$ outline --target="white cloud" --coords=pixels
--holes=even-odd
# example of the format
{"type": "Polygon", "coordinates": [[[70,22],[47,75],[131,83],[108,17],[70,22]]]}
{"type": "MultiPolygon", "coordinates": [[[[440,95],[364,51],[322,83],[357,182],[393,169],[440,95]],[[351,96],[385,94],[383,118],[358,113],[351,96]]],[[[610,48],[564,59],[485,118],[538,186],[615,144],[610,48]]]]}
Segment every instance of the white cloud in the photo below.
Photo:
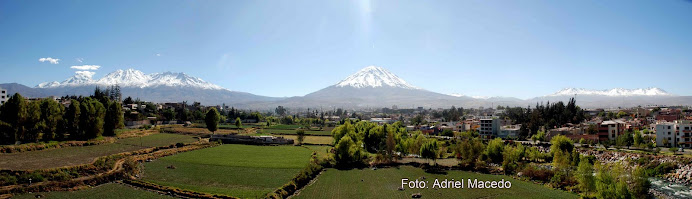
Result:
{"type": "Polygon", "coordinates": [[[83,60],[85,59],[81,58],[76,58],[75,60],[80,63],[83,63],[83,60]]]}
{"type": "Polygon", "coordinates": [[[60,59],[48,57],[46,58],[41,58],[40,57],[39,62],[50,62],[52,64],[58,64],[60,60],[60,59]]]}
{"type": "Polygon", "coordinates": [[[69,68],[80,70],[97,70],[102,66],[94,65],[81,65],[79,66],[72,66],[69,68]]]}
{"type": "Polygon", "coordinates": [[[95,73],[96,72],[88,71],[76,71],[75,73],[78,75],[82,76],[87,77],[90,79],[92,78],[95,73]]]}
{"type": "Polygon", "coordinates": [[[156,56],[161,56],[161,54],[159,53],[157,53],[156,56]]]}

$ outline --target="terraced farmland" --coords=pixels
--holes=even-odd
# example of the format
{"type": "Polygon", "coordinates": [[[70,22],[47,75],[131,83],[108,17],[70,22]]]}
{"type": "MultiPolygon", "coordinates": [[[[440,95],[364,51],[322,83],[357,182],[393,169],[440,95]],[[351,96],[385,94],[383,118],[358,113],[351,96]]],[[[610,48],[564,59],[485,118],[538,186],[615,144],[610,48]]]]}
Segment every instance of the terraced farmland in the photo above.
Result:
{"type": "Polygon", "coordinates": [[[92,162],[95,158],[123,152],[135,151],[141,149],[152,147],[165,146],[178,143],[190,143],[198,140],[191,136],[174,134],[160,133],[147,136],[119,139],[114,143],[110,143],[91,146],[84,146],[60,148],[16,153],[0,154],[0,169],[22,170],[29,169],[39,169],[78,165],[92,162]]]}

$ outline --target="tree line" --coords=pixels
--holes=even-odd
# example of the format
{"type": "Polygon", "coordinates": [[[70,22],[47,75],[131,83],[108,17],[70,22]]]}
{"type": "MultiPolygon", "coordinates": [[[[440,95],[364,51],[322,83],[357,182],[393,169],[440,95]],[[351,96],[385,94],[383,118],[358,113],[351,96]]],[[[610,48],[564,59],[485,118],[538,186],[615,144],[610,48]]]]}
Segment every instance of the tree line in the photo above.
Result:
{"type": "Polygon", "coordinates": [[[527,137],[538,131],[540,128],[548,129],[562,126],[568,123],[578,124],[587,119],[587,117],[582,109],[576,105],[576,100],[572,97],[566,105],[561,101],[554,103],[547,102],[546,104],[536,104],[535,108],[531,108],[513,107],[515,108],[506,107],[502,117],[511,119],[515,123],[523,124],[520,133],[521,137],[527,137]]]}
{"type": "Polygon", "coordinates": [[[0,108],[0,144],[14,144],[18,142],[26,143],[43,141],[66,140],[86,140],[96,138],[100,136],[115,136],[115,129],[123,128],[123,112],[120,103],[116,100],[120,94],[111,94],[112,87],[103,91],[97,87],[93,95],[86,97],[67,97],[69,105],[65,106],[52,99],[46,98],[34,101],[27,100],[17,92],[6,101],[0,108]]]}

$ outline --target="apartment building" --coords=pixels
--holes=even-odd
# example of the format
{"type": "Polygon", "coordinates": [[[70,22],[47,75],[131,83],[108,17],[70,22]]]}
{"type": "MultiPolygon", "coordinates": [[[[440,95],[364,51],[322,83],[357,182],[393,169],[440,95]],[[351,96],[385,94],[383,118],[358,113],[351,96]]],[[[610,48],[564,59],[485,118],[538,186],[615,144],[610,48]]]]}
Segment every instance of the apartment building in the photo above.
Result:
{"type": "Polygon", "coordinates": [[[4,104],[8,99],[9,97],[6,89],[0,88],[0,105],[4,104]]]}
{"type": "Polygon", "coordinates": [[[656,145],[659,146],[669,147],[688,148],[692,148],[692,122],[688,121],[677,121],[673,122],[666,122],[657,124],[655,128],[656,132],[656,145]]]}
{"type": "Polygon", "coordinates": [[[613,120],[609,121],[604,121],[598,125],[598,132],[599,140],[601,141],[610,140],[614,140],[620,135],[624,134],[626,128],[626,124],[624,121],[618,120],[613,120]]]}

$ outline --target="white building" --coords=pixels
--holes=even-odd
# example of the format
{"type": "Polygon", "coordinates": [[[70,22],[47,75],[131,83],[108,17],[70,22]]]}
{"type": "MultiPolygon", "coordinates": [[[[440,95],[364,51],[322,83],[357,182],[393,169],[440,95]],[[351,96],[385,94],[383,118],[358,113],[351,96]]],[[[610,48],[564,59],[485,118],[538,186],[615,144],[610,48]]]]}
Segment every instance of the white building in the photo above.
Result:
{"type": "Polygon", "coordinates": [[[0,88],[0,105],[4,104],[7,101],[9,97],[6,89],[4,89],[0,88]]]}
{"type": "Polygon", "coordinates": [[[675,121],[675,123],[667,122],[657,124],[655,129],[656,131],[656,145],[659,146],[671,147],[686,148],[692,148],[692,123],[689,121],[675,121]]]}
{"type": "Polygon", "coordinates": [[[521,124],[517,124],[519,125],[507,125],[500,127],[500,129],[498,132],[497,137],[504,138],[518,138],[519,134],[520,134],[521,124]]]}

